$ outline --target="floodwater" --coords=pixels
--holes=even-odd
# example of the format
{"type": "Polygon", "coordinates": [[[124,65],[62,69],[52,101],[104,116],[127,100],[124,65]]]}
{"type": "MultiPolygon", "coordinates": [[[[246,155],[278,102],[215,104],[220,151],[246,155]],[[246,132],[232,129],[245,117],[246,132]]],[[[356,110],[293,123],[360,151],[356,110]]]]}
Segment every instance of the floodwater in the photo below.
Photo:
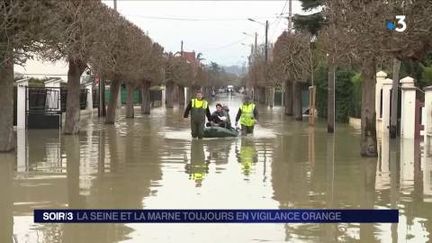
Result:
{"type": "MultiPolygon", "coordinates": [[[[296,122],[284,116],[282,107],[269,108],[259,107],[261,117],[254,136],[236,138],[191,140],[188,120],[182,118],[182,110],[157,108],[150,115],[127,119],[121,116],[115,126],[108,126],[96,117],[82,120],[82,131],[79,137],[63,136],[56,130],[28,130],[25,145],[19,148],[17,155],[0,154],[0,242],[95,242],[302,242],[431,242],[432,223],[432,158],[424,156],[414,141],[380,141],[380,158],[366,159],[359,156],[359,131],[345,125],[337,125],[336,135],[327,135],[324,122],[320,122],[314,127],[309,127],[307,122],[296,122]],[[34,224],[32,212],[36,208],[210,209],[339,208],[372,208],[379,209],[396,208],[400,210],[399,224],[34,224]]],[[[220,97],[216,100],[230,105],[233,120],[240,103],[240,97],[220,97]]]]}

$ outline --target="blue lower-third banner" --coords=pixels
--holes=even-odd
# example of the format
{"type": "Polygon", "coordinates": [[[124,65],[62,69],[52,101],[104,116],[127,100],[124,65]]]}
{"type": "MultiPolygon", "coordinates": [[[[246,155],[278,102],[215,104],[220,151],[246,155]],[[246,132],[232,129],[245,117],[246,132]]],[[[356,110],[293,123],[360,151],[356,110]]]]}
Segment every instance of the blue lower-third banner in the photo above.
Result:
{"type": "Polygon", "coordinates": [[[37,223],[397,223],[399,214],[398,210],[390,209],[376,210],[360,209],[356,210],[342,209],[276,209],[260,210],[256,209],[250,210],[242,209],[212,210],[208,209],[192,210],[181,209],[177,210],[173,209],[159,210],[125,210],[115,209],[113,210],[103,209],[37,209],[34,212],[34,222],[37,223]]]}

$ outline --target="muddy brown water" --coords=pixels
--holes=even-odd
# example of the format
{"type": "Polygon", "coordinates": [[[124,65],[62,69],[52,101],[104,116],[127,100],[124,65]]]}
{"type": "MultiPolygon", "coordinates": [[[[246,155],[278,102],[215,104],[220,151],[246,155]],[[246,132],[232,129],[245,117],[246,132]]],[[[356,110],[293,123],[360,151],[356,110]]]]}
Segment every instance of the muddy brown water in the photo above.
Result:
{"type": "MultiPolygon", "coordinates": [[[[126,119],[121,114],[115,126],[107,126],[95,116],[82,121],[82,130],[79,136],[64,136],[56,130],[28,130],[25,151],[19,155],[0,154],[0,242],[209,242],[426,242],[431,240],[432,198],[432,158],[423,155],[418,145],[410,141],[380,141],[380,158],[366,159],[359,156],[359,131],[339,123],[335,135],[327,135],[324,121],[311,128],[306,122],[298,122],[284,116],[282,107],[268,108],[259,105],[260,121],[251,137],[194,140],[190,138],[189,121],[182,118],[182,109],[155,108],[150,116],[137,115],[136,119],[126,119]],[[310,208],[398,208],[400,212],[399,224],[34,224],[32,211],[36,208],[92,208],[165,209],[245,209],[310,208]]],[[[215,100],[228,104],[231,108],[230,115],[233,120],[240,103],[240,97],[219,97],[215,100]]]]}

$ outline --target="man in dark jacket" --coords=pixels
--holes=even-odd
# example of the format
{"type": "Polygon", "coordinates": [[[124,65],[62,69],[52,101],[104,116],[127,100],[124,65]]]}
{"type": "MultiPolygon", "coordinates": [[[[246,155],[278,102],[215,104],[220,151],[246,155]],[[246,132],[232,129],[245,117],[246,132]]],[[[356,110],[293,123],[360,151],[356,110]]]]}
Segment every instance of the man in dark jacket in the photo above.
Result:
{"type": "Polygon", "coordinates": [[[213,112],[211,116],[211,122],[218,126],[228,128],[230,127],[230,121],[228,113],[224,109],[220,103],[216,104],[216,111],[213,112]]]}
{"type": "Polygon", "coordinates": [[[191,100],[186,108],[186,109],[184,113],[184,118],[188,118],[190,112],[191,114],[191,129],[192,137],[194,138],[199,137],[197,138],[202,139],[204,132],[204,130],[205,120],[206,116],[209,121],[211,120],[211,115],[208,106],[208,102],[204,99],[203,98],[203,94],[199,89],[196,93],[196,98],[192,99],[191,100]]]}

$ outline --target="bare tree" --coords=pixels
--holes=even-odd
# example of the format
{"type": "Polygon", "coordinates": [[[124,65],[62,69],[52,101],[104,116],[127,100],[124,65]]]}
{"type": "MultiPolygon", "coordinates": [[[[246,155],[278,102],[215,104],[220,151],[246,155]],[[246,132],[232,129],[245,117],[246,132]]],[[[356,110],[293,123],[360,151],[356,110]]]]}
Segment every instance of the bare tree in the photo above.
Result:
{"type": "Polygon", "coordinates": [[[363,80],[362,103],[361,156],[377,156],[376,133],[375,95],[375,83],[376,63],[377,59],[384,57],[395,57],[401,60],[406,59],[412,59],[417,60],[423,57],[426,52],[431,50],[432,45],[431,36],[431,31],[432,21],[429,16],[432,9],[432,2],[416,0],[410,1],[397,0],[385,1],[325,0],[325,15],[330,25],[334,25],[337,30],[339,38],[331,41],[346,53],[350,53],[354,60],[361,65],[361,69],[363,80]],[[401,15],[403,14],[407,17],[406,21],[409,25],[405,32],[400,33],[395,31],[386,30],[385,22],[389,19],[394,19],[396,15],[401,15]],[[345,32],[344,38],[339,37],[345,32]]]}
{"type": "Polygon", "coordinates": [[[22,64],[28,57],[29,59],[38,47],[38,42],[44,38],[46,32],[54,21],[45,10],[53,2],[47,1],[40,3],[36,1],[14,0],[4,0],[0,2],[0,12],[2,16],[0,23],[0,88],[3,92],[0,96],[0,152],[7,152],[12,150],[16,147],[15,140],[15,135],[13,129],[13,87],[14,77],[13,64],[22,64]]]}
{"type": "Polygon", "coordinates": [[[159,85],[163,83],[163,77],[162,73],[163,63],[163,49],[158,43],[154,43],[151,47],[150,53],[149,57],[144,59],[143,65],[141,70],[142,82],[141,81],[142,88],[141,93],[142,91],[142,103],[141,110],[143,114],[150,114],[150,89],[151,85],[159,85]]]}
{"type": "Polygon", "coordinates": [[[170,55],[166,63],[165,72],[166,76],[167,88],[167,107],[172,109],[173,105],[173,100],[175,89],[178,89],[179,93],[179,104],[184,103],[184,87],[191,85],[194,78],[193,73],[192,67],[186,60],[179,56],[175,56],[171,54],[170,55]]]}
{"type": "Polygon", "coordinates": [[[116,106],[120,87],[122,81],[126,81],[129,91],[129,95],[127,112],[129,117],[133,116],[133,106],[130,95],[135,86],[139,85],[143,77],[142,64],[146,62],[151,54],[151,40],[144,34],[140,28],[110,10],[108,14],[113,16],[113,22],[111,26],[111,31],[106,35],[107,43],[90,59],[98,73],[102,73],[104,77],[110,80],[110,85],[111,99],[108,104],[107,114],[105,123],[112,124],[115,122],[116,106]]]}
{"type": "MultiPolygon", "coordinates": [[[[310,43],[311,39],[310,35],[302,33],[295,33],[283,32],[279,37],[275,45],[273,53],[273,63],[274,69],[281,73],[277,76],[283,77],[284,81],[291,84],[286,84],[286,91],[292,98],[292,103],[288,101],[285,105],[288,106],[292,105],[293,109],[293,113],[296,120],[302,120],[301,87],[301,83],[307,81],[311,75],[310,65],[311,67],[311,58],[310,43]]],[[[289,115],[290,108],[286,109],[289,115]]]]}
{"type": "Polygon", "coordinates": [[[98,47],[99,38],[102,34],[100,26],[104,23],[100,17],[104,10],[106,9],[100,1],[96,0],[67,0],[63,1],[54,1],[47,10],[52,18],[57,20],[50,28],[50,29],[41,45],[41,49],[39,53],[43,58],[52,61],[65,60],[69,63],[68,78],[68,93],[66,105],[66,116],[64,130],[64,134],[76,134],[79,132],[80,110],[79,102],[80,98],[80,77],[87,67],[89,58],[92,54],[92,50],[98,47]]]}

